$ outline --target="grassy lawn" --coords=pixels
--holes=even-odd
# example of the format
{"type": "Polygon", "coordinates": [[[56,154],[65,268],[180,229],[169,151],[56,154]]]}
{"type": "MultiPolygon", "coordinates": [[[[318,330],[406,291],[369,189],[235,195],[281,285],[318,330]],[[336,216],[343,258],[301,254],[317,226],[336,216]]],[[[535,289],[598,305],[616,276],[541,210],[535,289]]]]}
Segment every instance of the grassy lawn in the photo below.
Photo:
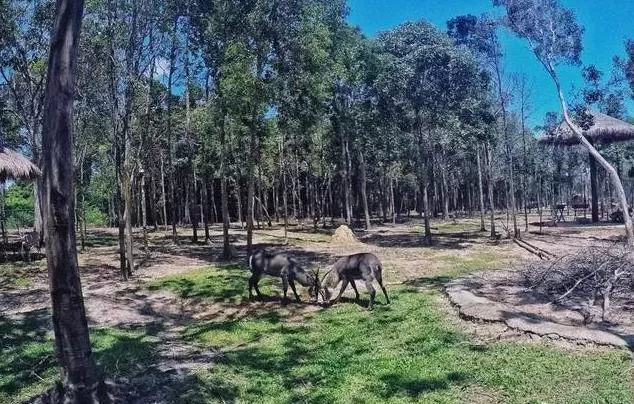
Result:
{"type": "MultiPolygon", "coordinates": [[[[51,386],[58,380],[59,372],[55,358],[50,321],[50,316],[47,311],[35,311],[20,320],[9,319],[0,316],[0,392],[0,403],[14,403],[23,401],[39,394],[51,386]]],[[[125,374],[126,370],[149,362],[153,357],[152,347],[155,341],[140,332],[124,331],[106,328],[91,330],[91,340],[96,359],[104,373],[110,376],[120,376],[125,374]]]]}
{"type": "MultiPolygon", "coordinates": [[[[390,306],[378,305],[372,313],[350,302],[325,310],[302,322],[290,321],[277,311],[252,316],[245,319],[200,323],[188,326],[183,333],[183,339],[226,351],[215,364],[179,387],[173,398],[174,402],[324,402],[505,402],[594,403],[598,402],[633,403],[629,354],[621,349],[602,353],[575,353],[544,345],[501,342],[480,345],[446,323],[435,306],[435,296],[404,288],[391,289],[393,302],[390,306]]],[[[201,297],[214,300],[239,303],[245,298],[247,271],[234,267],[208,269],[183,276],[166,278],[152,283],[153,288],[169,288],[184,297],[201,297]]]]}
{"type": "MultiPolygon", "coordinates": [[[[439,402],[578,403],[634,403],[630,352],[615,349],[599,353],[580,350],[575,352],[541,344],[503,342],[479,343],[446,322],[437,307],[435,293],[422,293],[404,286],[390,288],[393,304],[384,306],[382,295],[373,313],[349,301],[322,311],[303,311],[297,304],[278,310],[277,301],[246,304],[248,270],[239,266],[229,265],[202,269],[183,275],[160,278],[149,284],[150,289],[169,289],[184,298],[208,299],[230,308],[239,305],[253,313],[241,319],[223,317],[217,321],[195,322],[179,331],[181,341],[223,351],[211,365],[173,383],[169,403],[242,402],[283,403],[298,402],[327,403],[439,402]],[[273,310],[258,309],[266,304],[273,310]]],[[[57,381],[58,371],[55,363],[48,312],[33,312],[19,320],[0,317],[0,403],[18,402],[40,393],[57,381]]],[[[91,338],[96,358],[102,370],[110,377],[126,376],[157,362],[157,338],[144,332],[106,328],[91,330],[91,338]]],[[[262,291],[267,294],[279,293],[278,280],[263,279],[262,291]]]]}

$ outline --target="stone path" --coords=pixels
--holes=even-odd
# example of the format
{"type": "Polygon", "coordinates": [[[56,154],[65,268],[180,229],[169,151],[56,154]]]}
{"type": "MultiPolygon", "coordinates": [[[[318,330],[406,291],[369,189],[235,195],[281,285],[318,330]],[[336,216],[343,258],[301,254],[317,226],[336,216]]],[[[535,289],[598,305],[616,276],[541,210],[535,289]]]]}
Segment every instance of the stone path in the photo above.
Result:
{"type": "Polygon", "coordinates": [[[598,324],[584,324],[584,317],[578,312],[537,301],[533,298],[519,286],[504,286],[504,293],[513,294],[517,297],[524,294],[526,299],[516,299],[514,303],[496,301],[490,298],[482,289],[487,282],[483,275],[474,275],[457,279],[447,284],[445,290],[451,303],[457,308],[461,317],[471,320],[490,322],[500,322],[512,329],[553,339],[564,339],[578,342],[634,348],[634,333],[631,328],[622,326],[606,326],[598,324]]]}

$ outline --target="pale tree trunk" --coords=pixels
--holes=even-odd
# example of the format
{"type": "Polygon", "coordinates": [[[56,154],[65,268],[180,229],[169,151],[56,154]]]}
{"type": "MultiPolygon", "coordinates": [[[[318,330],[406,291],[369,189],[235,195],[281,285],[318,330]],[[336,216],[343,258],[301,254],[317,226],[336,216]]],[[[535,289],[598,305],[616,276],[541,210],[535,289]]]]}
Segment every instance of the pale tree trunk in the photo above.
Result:
{"type": "MultiPolygon", "coordinates": [[[[446,175],[446,170],[443,166],[442,163],[440,167],[441,169],[441,185],[443,209],[443,219],[447,220],[449,217],[449,193],[447,180],[446,175]]],[[[442,156],[442,157],[444,161],[444,156],[442,156]]],[[[443,164],[445,163],[443,160],[443,164]]]]}
{"type": "Polygon", "coordinates": [[[367,192],[366,187],[367,187],[365,159],[364,158],[363,152],[359,147],[358,152],[360,168],[360,179],[361,197],[363,206],[364,214],[366,228],[368,231],[371,227],[371,223],[369,211],[368,207],[367,192]]]}
{"type": "Polygon", "coordinates": [[[237,207],[238,219],[240,226],[241,229],[244,229],[244,225],[242,207],[241,192],[241,188],[239,184],[240,177],[240,173],[238,172],[237,174],[237,178],[233,179],[233,181],[235,185],[235,191],[237,207]]]}
{"type": "Polygon", "coordinates": [[[57,361],[61,367],[62,388],[58,388],[52,402],[105,402],[107,398],[92,354],[77,261],[76,240],[73,217],[74,203],[72,156],[74,78],[84,1],[57,0],[55,22],[52,34],[46,85],[43,124],[43,207],[49,284],[52,302],[53,323],[57,361]]]}
{"type": "Polygon", "coordinates": [[[255,187],[255,161],[257,157],[257,129],[255,123],[256,116],[253,113],[252,120],[252,126],[250,132],[250,138],[248,170],[247,213],[247,252],[250,253],[251,251],[253,241],[254,219],[254,209],[255,187]]]}
{"type": "MultiPolygon", "coordinates": [[[[427,246],[431,244],[431,234],[430,217],[432,208],[430,207],[428,195],[428,185],[430,176],[426,172],[427,167],[424,162],[428,160],[424,148],[424,142],[425,140],[421,129],[419,130],[418,139],[418,159],[419,181],[420,192],[423,204],[423,208],[421,214],[423,214],[424,220],[424,242],[427,246]]],[[[407,207],[408,217],[410,209],[409,204],[407,207]]],[[[433,159],[432,164],[433,166],[433,159]]]]}
{"type": "Polygon", "coordinates": [[[625,225],[625,230],[628,247],[634,247],[634,236],[632,224],[632,219],[629,213],[629,208],[626,194],[617,171],[597,150],[586,138],[579,127],[575,125],[570,116],[560,84],[552,66],[549,66],[550,70],[549,72],[556,85],[559,99],[565,121],[582,145],[587,148],[589,152],[594,158],[607,172],[613,187],[615,188],[623,214],[625,225]]]}
{"type": "Polygon", "coordinates": [[[425,245],[431,245],[431,238],[430,215],[430,209],[428,197],[427,184],[423,184],[423,197],[424,219],[424,224],[425,234],[424,239],[425,245]]]}
{"type": "Polygon", "coordinates": [[[486,160],[487,180],[488,196],[490,208],[490,234],[492,238],[496,238],[495,217],[495,205],[493,187],[492,162],[492,154],[490,144],[485,144],[486,160]]]}
{"type": "Polygon", "coordinates": [[[478,174],[479,201],[480,207],[480,231],[486,231],[485,222],[485,214],[484,197],[482,175],[482,165],[481,160],[480,149],[481,149],[479,144],[477,144],[476,147],[477,166],[478,174]]]}
{"type": "Polygon", "coordinates": [[[132,129],[131,125],[132,113],[132,106],[134,94],[133,84],[134,64],[133,60],[136,43],[137,21],[137,6],[134,2],[132,13],[132,18],[130,35],[126,57],[126,90],[124,95],[125,111],[123,123],[124,152],[124,157],[122,179],[122,189],[124,204],[124,213],[126,232],[126,252],[127,264],[130,272],[134,270],[133,242],[132,223],[132,211],[133,207],[132,194],[132,190],[134,174],[134,166],[132,152],[132,129]]]}
{"type": "Polygon", "coordinates": [[[140,171],[140,181],[141,201],[142,221],[143,243],[145,258],[149,258],[148,238],[147,229],[147,219],[146,202],[145,179],[145,173],[142,168],[140,171]]]}
{"type": "Polygon", "coordinates": [[[174,164],[174,154],[175,154],[172,136],[172,97],[173,77],[175,72],[177,41],[178,16],[175,16],[173,22],[170,56],[170,65],[168,77],[167,118],[167,133],[169,153],[168,156],[168,163],[170,190],[170,194],[172,213],[172,235],[173,241],[176,245],[178,242],[178,237],[176,225],[178,214],[176,199],[174,164]]]}
{"type": "Polygon", "coordinates": [[[392,177],[390,176],[389,180],[390,192],[390,207],[392,219],[392,223],[396,225],[396,213],[395,204],[394,185],[394,181],[392,177]]]}
{"type": "MultiPolygon", "coordinates": [[[[155,59],[153,56],[150,67],[149,80],[146,101],[146,111],[145,109],[146,126],[141,143],[141,164],[145,164],[148,155],[145,150],[149,149],[149,138],[151,138],[153,121],[151,118],[152,86],[154,77],[155,65],[155,59]]],[[[147,260],[149,257],[148,239],[147,228],[147,218],[146,195],[146,191],[145,187],[146,181],[146,174],[142,167],[140,167],[140,198],[142,222],[143,245],[145,257],[147,260]]],[[[152,53],[154,43],[153,30],[150,30],[149,39],[150,53],[152,53]]],[[[152,194],[152,200],[154,197],[152,194]]]]}
{"type": "Polygon", "coordinates": [[[165,186],[165,181],[164,162],[163,153],[161,152],[160,160],[161,180],[161,194],[162,210],[164,222],[164,227],[166,232],[168,231],[167,208],[167,196],[165,186]]]}
{"type": "Polygon", "coordinates": [[[221,132],[221,149],[220,167],[221,189],[221,205],[223,224],[223,253],[222,255],[224,259],[230,259],[233,255],[231,247],[229,235],[230,221],[228,205],[228,196],[227,183],[228,181],[226,163],[228,151],[227,144],[225,123],[225,113],[224,108],[221,114],[222,121],[220,126],[221,132]]]}
{"type": "Polygon", "coordinates": [[[223,256],[226,260],[232,257],[229,235],[230,217],[229,219],[228,203],[227,180],[224,167],[225,165],[224,160],[221,164],[221,203],[222,207],[223,229],[223,256]]]}

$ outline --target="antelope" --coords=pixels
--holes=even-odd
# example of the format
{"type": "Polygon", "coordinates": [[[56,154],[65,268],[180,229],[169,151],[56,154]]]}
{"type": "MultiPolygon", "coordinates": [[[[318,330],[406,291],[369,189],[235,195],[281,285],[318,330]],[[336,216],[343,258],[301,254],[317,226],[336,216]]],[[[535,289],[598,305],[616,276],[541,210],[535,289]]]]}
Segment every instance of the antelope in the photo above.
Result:
{"type": "Polygon", "coordinates": [[[338,303],[349,282],[354,290],[357,301],[361,299],[354,280],[363,280],[370,295],[368,309],[372,311],[376,293],[372,283],[375,279],[385,295],[387,304],[391,303],[390,302],[386,289],[383,284],[382,279],[382,265],[380,261],[374,254],[368,253],[361,253],[343,257],[336,261],[332,268],[324,277],[321,283],[320,287],[323,291],[322,295],[326,304],[330,302],[331,293],[329,289],[336,287],[339,282],[342,281],[341,289],[333,304],[338,303]]]}
{"type": "Polygon", "coordinates": [[[318,274],[313,272],[308,273],[295,261],[287,256],[282,254],[271,254],[259,249],[253,254],[249,256],[249,267],[252,273],[249,282],[249,298],[253,298],[252,289],[254,289],[258,297],[262,296],[257,285],[263,275],[267,275],[281,278],[283,293],[282,303],[287,302],[287,292],[289,284],[297,301],[301,301],[295,287],[295,281],[307,288],[312,300],[317,301],[318,285],[318,274]]]}

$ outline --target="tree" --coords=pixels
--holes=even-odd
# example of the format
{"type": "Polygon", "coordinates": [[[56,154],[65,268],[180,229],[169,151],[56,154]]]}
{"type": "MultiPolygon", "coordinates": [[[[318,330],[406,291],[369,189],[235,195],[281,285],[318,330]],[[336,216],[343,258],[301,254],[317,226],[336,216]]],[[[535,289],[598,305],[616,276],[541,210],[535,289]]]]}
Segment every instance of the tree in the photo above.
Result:
{"type": "Polygon", "coordinates": [[[617,171],[597,150],[583,135],[583,129],[575,123],[570,115],[556,68],[559,63],[566,63],[576,65],[580,65],[580,55],[582,48],[581,38],[583,33],[583,28],[576,23],[575,17],[572,11],[561,6],[558,0],[494,0],[494,5],[504,7],[506,11],[506,22],[509,28],[520,37],[526,40],[534,54],[543,66],[555,84],[559,101],[565,121],[579,141],[601,165],[608,172],[611,182],[617,193],[625,221],[625,228],[628,245],[634,246],[634,230],[632,226],[632,219],[629,212],[626,194],[617,171]]]}
{"type": "Polygon", "coordinates": [[[465,47],[457,47],[450,38],[425,21],[414,23],[406,23],[389,32],[381,34],[377,40],[379,49],[385,63],[377,81],[383,97],[392,98],[390,102],[399,105],[401,112],[394,115],[399,117],[399,127],[411,136],[412,148],[417,154],[415,158],[419,183],[419,194],[422,198],[425,224],[425,243],[431,243],[431,233],[430,220],[433,209],[429,202],[428,191],[430,184],[436,184],[436,175],[440,173],[443,205],[447,207],[449,195],[445,171],[436,166],[435,161],[445,164],[447,159],[441,133],[447,133],[443,130],[453,125],[463,105],[463,101],[471,95],[475,88],[472,78],[477,77],[477,66],[470,52],[465,47]]]}
{"type": "Polygon", "coordinates": [[[51,292],[56,353],[58,361],[62,369],[62,384],[55,394],[55,402],[95,402],[106,401],[101,380],[91,350],[78,268],[74,222],[74,197],[72,168],[74,75],[76,68],[77,53],[84,4],[82,0],[57,0],[55,20],[51,43],[46,84],[43,118],[43,172],[44,194],[44,221],[46,229],[46,241],[47,263],[51,292]]]}
{"type": "MultiPolygon", "coordinates": [[[[35,165],[40,165],[41,122],[43,109],[44,83],[46,68],[46,60],[52,23],[52,12],[53,2],[48,0],[39,0],[26,2],[9,2],[1,6],[0,11],[3,15],[0,31],[0,80],[8,89],[6,95],[10,102],[10,111],[20,121],[20,125],[26,134],[25,142],[35,165]]],[[[41,206],[40,178],[33,187],[35,212],[34,228],[43,237],[41,206]]]]}

